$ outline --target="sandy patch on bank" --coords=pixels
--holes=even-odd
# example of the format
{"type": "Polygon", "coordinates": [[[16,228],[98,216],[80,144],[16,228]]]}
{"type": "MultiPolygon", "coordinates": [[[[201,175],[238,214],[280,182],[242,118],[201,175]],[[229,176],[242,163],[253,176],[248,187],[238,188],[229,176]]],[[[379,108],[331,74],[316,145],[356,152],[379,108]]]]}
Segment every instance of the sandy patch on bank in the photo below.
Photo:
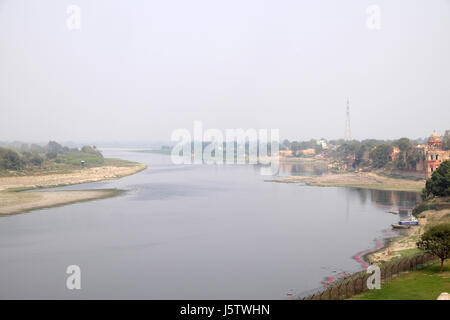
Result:
{"type": "Polygon", "coordinates": [[[121,192],[117,190],[84,190],[80,191],[57,191],[35,192],[0,192],[0,215],[7,215],[24,212],[36,209],[58,206],[78,202],[111,197],[116,195],[121,192]]]}
{"type": "Polygon", "coordinates": [[[62,173],[42,175],[37,175],[10,177],[0,177],[0,215],[6,215],[28,211],[41,208],[63,205],[77,202],[112,197],[122,192],[120,190],[112,189],[64,191],[17,192],[12,190],[41,188],[101,181],[115,179],[136,173],[146,168],[146,166],[141,164],[123,167],[107,166],[74,170],[68,173],[62,173]]]}
{"type": "Polygon", "coordinates": [[[64,173],[41,175],[20,176],[14,177],[0,177],[0,191],[10,189],[27,188],[50,187],[100,181],[114,179],[133,174],[146,168],[142,163],[135,166],[123,167],[107,166],[75,170],[68,173],[64,173]]]}
{"type": "Polygon", "coordinates": [[[330,174],[321,176],[292,176],[278,177],[272,180],[266,180],[271,182],[294,183],[304,183],[308,185],[315,186],[357,187],[362,188],[383,190],[404,191],[413,191],[417,192],[421,191],[425,184],[425,180],[417,181],[393,178],[381,176],[371,172],[361,172],[358,173],[330,174]]]}

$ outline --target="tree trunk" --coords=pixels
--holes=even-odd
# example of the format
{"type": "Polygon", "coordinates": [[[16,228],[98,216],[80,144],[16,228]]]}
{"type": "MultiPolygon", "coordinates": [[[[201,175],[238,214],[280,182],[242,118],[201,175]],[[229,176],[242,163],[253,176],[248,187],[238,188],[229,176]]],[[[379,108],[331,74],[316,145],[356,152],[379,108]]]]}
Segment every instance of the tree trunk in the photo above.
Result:
{"type": "Polygon", "coordinates": [[[441,265],[440,272],[443,272],[444,259],[441,259],[441,265]]]}

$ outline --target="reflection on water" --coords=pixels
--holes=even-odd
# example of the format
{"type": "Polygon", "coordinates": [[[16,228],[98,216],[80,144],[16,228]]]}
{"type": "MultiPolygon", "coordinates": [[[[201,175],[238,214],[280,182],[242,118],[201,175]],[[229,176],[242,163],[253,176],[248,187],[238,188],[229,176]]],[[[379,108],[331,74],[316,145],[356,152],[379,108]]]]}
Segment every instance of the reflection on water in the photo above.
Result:
{"type": "MultiPolygon", "coordinates": [[[[394,191],[374,190],[359,188],[349,188],[349,192],[353,192],[358,194],[362,202],[365,203],[368,199],[381,207],[391,210],[404,211],[408,211],[421,201],[420,194],[416,192],[394,191]]],[[[325,175],[329,173],[326,165],[323,165],[312,162],[311,163],[305,162],[294,163],[286,162],[281,162],[279,176],[304,176],[325,175]]]]}
{"type": "Polygon", "coordinates": [[[376,190],[365,189],[355,188],[349,188],[349,192],[353,192],[358,194],[361,202],[364,203],[369,199],[372,203],[373,202],[378,206],[387,210],[405,211],[410,210],[418,203],[422,200],[419,193],[413,192],[394,191],[376,190]]]}
{"type": "MultiPolygon", "coordinates": [[[[124,150],[105,150],[105,156],[127,159],[147,164],[148,169],[137,174],[117,180],[57,188],[67,190],[106,188],[119,188],[129,191],[118,197],[34,211],[30,213],[0,218],[0,298],[69,298],[230,299],[285,298],[320,286],[325,277],[361,270],[363,266],[357,259],[359,253],[374,249],[382,239],[393,235],[390,225],[400,218],[386,211],[412,207],[421,198],[415,193],[342,188],[307,187],[302,185],[265,182],[256,166],[173,165],[168,156],[128,152],[124,150]],[[72,264],[80,265],[83,275],[82,290],[78,292],[65,290],[66,267],[72,264]]],[[[301,175],[314,173],[313,169],[296,164],[282,170],[294,170],[301,175]]]]}
{"type": "Polygon", "coordinates": [[[280,168],[279,175],[284,176],[288,175],[293,176],[306,176],[323,175],[328,173],[328,169],[326,165],[313,162],[303,161],[305,162],[280,162],[280,168]]]}

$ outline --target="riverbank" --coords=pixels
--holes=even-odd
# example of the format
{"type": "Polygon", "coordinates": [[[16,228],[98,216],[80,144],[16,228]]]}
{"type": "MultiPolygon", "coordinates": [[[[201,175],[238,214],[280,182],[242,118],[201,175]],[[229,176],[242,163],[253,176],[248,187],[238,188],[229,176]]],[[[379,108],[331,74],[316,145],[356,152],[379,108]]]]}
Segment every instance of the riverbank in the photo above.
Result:
{"type": "Polygon", "coordinates": [[[52,173],[40,172],[37,174],[0,177],[0,216],[20,213],[42,208],[64,205],[82,201],[86,201],[111,197],[116,196],[123,191],[114,189],[92,190],[58,191],[21,192],[21,191],[62,186],[115,179],[134,174],[145,169],[145,165],[136,163],[126,162],[117,160],[114,162],[109,161],[108,165],[96,167],[75,169],[65,172],[52,173]]]}
{"type": "Polygon", "coordinates": [[[400,236],[387,241],[386,245],[381,249],[369,254],[364,258],[370,263],[382,264],[398,258],[412,256],[421,252],[417,247],[416,243],[428,227],[443,223],[450,223],[450,197],[445,198],[436,198],[421,204],[417,208],[429,209],[417,213],[416,215],[419,221],[419,225],[400,231],[400,236]]]}
{"type": "Polygon", "coordinates": [[[335,187],[349,187],[370,189],[396,191],[405,191],[420,192],[425,184],[425,180],[413,180],[383,176],[373,172],[358,172],[356,173],[330,174],[319,176],[281,176],[271,180],[265,180],[270,182],[289,183],[303,183],[312,186],[335,187]]]}
{"type": "Polygon", "coordinates": [[[450,196],[441,198],[436,198],[423,202],[414,208],[413,212],[418,219],[420,224],[409,229],[401,230],[401,235],[386,242],[384,246],[380,242],[380,250],[368,253],[362,258],[370,264],[377,264],[381,269],[382,275],[382,283],[381,290],[369,290],[363,288],[367,275],[365,271],[357,272],[334,283],[323,291],[319,291],[305,299],[323,300],[332,299],[379,299],[383,300],[390,299],[430,299],[434,300],[443,292],[447,292],[450,287],[448,263],[444,267],[444,272],[440,272],[440,262],[436,262],[437,258],[417,248],[416,243],[424,232],[431,226],[438,225],[444,223],[450,223],[450,196]]]}

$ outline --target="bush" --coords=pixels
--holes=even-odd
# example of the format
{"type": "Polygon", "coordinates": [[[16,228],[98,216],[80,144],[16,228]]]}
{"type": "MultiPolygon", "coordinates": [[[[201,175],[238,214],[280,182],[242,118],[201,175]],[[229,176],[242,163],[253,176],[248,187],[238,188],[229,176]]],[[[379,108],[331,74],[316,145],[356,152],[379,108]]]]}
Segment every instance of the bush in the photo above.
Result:
{"type": "Polygon", "coordinates": [[[24,164],[24,162],[20,156],[17,152],[10,149],[2,148],[0,148],[0,167],[1,169],[10,170],[19,170],[23,168],[24,164]]]}
{"type": "Polygon", "coordinates": [[[97,150],[95,146],[94,147],[88,146],[84,146],[81,148],[81,152],[85,153],[94,154],[98,155],[99,156],[103,157],[100,151],[97,150]]]}
{"type": "Polygon", "coordinates": [[[389,163],[390,159],[390,155],[393,151],[393,147],[389,145],[385,144],[383,144],[375,147],[370,153],[370,157],[372,160],[372,166],[375,168],[382,168],[386,166],[389,163]]]}
{"type": "Polygon", "coordinates": [[[41,166],[43,164],[44,160],[45,159],[38,154],[33,155],[30,159],[30,163],[33,165],[37,166],[41,166]]]}
{"type": "Polygon", "coordinates": [[[65,147],[54,141],[51,141],[48,143],[46,148],[48,153],[55,154],[63,154],[69,152],[69,148],[65,147]]]}

